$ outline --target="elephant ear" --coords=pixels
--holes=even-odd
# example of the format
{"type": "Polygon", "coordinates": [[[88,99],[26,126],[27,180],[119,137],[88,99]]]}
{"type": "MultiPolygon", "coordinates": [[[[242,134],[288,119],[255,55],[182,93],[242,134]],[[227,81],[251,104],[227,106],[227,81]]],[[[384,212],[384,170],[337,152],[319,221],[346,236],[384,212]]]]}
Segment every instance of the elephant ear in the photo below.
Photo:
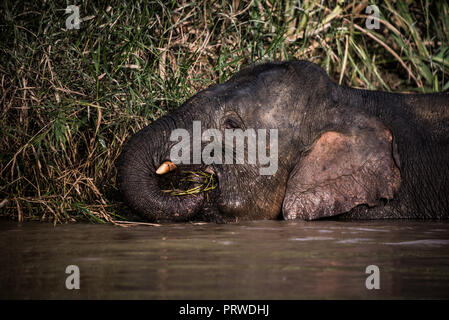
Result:
{"type": "Polygon", "coordinates": [[[354,207],[364,204],[371,206],[377,205],[380,199],[392,199],[394,193],[398,190],[401,180],[399,169],[395,163],[397,156],[393,157],[392,135],[389,130],[378,121],[372,119],[356,124],[347,132],[328,131],[322,134],[313,144],[308,154],[301,159],[290,175],[283,204],[283,215],[285,219],[298,219],[311,220],[333,216],[350,211],[354,207]]]}

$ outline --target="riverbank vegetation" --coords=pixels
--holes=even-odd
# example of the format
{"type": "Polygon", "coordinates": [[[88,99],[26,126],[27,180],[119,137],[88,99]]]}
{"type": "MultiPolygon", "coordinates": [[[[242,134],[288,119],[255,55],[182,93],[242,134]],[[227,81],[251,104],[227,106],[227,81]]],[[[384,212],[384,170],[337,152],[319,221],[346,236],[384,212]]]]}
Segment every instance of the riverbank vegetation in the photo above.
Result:
{"type": "Polygon", "coordinates": [[[80,28],[67,30],[76,21],[70,18],[74,11],[66,13],[67,1],[3,1],[0,8],[0,129],[0,216],[20,220],[35,220],[59,223],[85,220],[100,223],[132,219],[116,188],[114,162],[127,138],[162,115],[179,106],[190,96],[216,82],[223,82],[245,65],[271,60],[306,59],[321,65],[334,81],[347,86],[388,91],[427,92],[443,91],[449,89],[449,4],[444,1],[378,1],[379,19],[373,19],[366,9],[375,2],[321,1],[196,1],[86,1],[72,1],[79,8],[80,28]],[[370,26],[379,21],[379,29],[367,28],[367,18],[370,26]]]}

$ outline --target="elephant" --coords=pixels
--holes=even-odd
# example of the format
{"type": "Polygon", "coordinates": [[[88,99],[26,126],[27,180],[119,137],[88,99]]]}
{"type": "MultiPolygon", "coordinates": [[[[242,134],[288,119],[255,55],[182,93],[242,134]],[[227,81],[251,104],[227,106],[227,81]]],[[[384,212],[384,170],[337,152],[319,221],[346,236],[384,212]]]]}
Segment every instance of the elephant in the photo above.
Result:
{"type": "MultiPolygon", "coordinates": [[[[198,220],[221,223],[245,220],[280,219],[290,220],[345,219],[446,219],[449,215],[449,93],[414,94],[373,91],[342,86],[332,81],[318,65],[304,60],[266,62],[253,65],[239,71],[226,82],[214,85],[196,94],[175,110],[161,117],[131,137],[125,144],[116,162],[118,186],[127,205],[144,220],[158,222],[182,222],[198,220]],[[277,168],[270,174],[260,174],[266,162],[226,163],[200,161],[176,164],[171,157],[172,151],[180,142],[172,137],[173,130],[181,129],[185,133],[193,134],[197,123],[224,135],[229,131],[272,130],[278,135],[265,146],[265,152],[277,151],[277,168]],[[161,179],[170,176],[176,180],[180,169],[201,170],[215,175],[219,187],[207,193],[179,196],[172,196],[161,191],[161,179]]],[[[198,146],[185,157],[192,159],[199,151],[198,146]]],[[[201,136],[200,147],[205,148],[208,140],[201,136]]],[[[249,139],[244,150],[249,152],[249,139]]],[[[221,150],[213,149],[212,157],[221,150]]],[[[229,153],[235,158],[237,153],[229,153]]]]}

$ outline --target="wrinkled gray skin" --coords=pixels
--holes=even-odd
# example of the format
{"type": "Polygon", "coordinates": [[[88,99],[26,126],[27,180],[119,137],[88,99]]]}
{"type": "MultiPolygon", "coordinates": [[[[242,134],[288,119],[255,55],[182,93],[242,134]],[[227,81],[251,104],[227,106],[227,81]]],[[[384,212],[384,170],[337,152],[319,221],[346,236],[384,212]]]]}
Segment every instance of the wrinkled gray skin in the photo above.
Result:
{"type": "MultiPolygon", "coordinates": [[[[345,218],[375,219],[380,218],[447,218],[449,214],[449,97],[448,93],[432,94],[401,94],[345,88],[332,82],[321,68],[307,61],[265,63],[243,70],[224,83],[212,86],[194,96],[173,112],[159,119],[136,134],[126,143],[117,162],[118,182],[126,203],[146,221],[176,221],[203,220],[221,222],[256,219],[297,218],[308,220],[334,216],[345,218]],[[154,173],[162,162],[170,159],[170,148],[176,143],[168,140],[173,129],[184,128],[191,132],[194,119],[201,121],[203,131],[208,128],[216,128],[222,131],[226,128],[278,129],[278,147],[279,161],[277,173],[270,176],[259,175],[259,165],[228,165],[214,164],[207,167],[217,175],[219,187],[211,193],[208,202],[204,195],[172,197],[160,191],[160,178],[154,173]],[[362,157],[372,157],[371,162],[362,157]],[[341,172],[339,178],[332,175],[341,172]]],[[[205,165],[180,167],[192,169],[206,169],[205,165]]]]}

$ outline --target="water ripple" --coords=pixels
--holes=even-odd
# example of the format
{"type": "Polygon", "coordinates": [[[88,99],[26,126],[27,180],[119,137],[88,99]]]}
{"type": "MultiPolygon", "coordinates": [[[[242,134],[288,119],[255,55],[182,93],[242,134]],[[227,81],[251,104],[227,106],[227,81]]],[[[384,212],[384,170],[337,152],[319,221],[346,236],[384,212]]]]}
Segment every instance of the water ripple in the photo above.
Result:
{"type": "Polygon", "coordinates": [[[299,241],[308,241],[325,240],[332,240],[335,238],[329,237],[305,237],[303,238],[293,238],[290,240],[299,241]]]}
{"type": "Polygon", "coordinates": [[[449,240],[445,239],[426,239],[422,240],[407,241],[399,242],[388,242],[383,244],[390,245],[424,245],[433,246],[437,245],[438,246],[445,245],[449,244],[449,240]]]}

